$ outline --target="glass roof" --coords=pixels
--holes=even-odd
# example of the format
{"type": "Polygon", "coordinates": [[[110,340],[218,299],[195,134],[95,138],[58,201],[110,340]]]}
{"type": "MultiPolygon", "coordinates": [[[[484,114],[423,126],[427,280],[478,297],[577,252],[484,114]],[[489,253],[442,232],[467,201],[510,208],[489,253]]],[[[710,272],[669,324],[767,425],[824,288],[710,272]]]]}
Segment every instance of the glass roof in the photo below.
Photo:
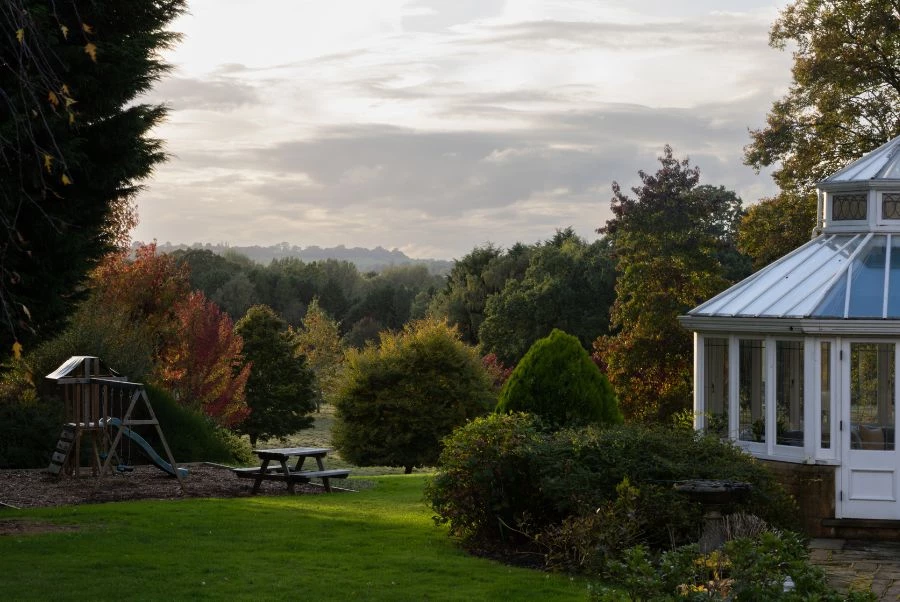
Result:
{"type": "Polygon", "coordinates": [[[848,319],[900,319],[900,220],[888,212],[894,195],[900,194],[900,137],[897,137],[820,182],[819,189],[826,192],[826,201],[849,191],[864,195],[869,217],[862,223],[832,219],[819,236],[689,312],[689,316],[706,317],[848,319]]]}
{"type": "Polygon", "coordinates": [[[828,318],[900,318],[900,234],[859,233],[843,235],[821,235],[688,313],[692,316],[828,318]]]}
{"type": "Polygon", "coordinates": [[[900,179],[900,136],[888,142],[820,182],[820,186],[835,183],[874,180],[893,180],[900,179]]]}

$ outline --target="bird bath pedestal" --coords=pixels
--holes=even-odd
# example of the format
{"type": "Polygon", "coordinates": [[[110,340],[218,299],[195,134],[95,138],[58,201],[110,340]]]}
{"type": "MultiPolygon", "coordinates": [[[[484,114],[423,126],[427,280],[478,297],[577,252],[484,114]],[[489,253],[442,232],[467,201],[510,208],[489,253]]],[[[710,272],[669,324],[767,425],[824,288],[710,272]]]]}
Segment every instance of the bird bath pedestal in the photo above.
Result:
{"type": "Polygon", "coordinates": [[[690,480],[675,484],[674,488],[678,491],[685,494],[692,500],[699,502],[703,507],[703,527],[699,544],[701,554],[707,554],[722,547],[725,541],[724,524],[721,508],[726,505],[743,499],[750,493],[750,483],[730,481],[710,480],[690,480]]]}

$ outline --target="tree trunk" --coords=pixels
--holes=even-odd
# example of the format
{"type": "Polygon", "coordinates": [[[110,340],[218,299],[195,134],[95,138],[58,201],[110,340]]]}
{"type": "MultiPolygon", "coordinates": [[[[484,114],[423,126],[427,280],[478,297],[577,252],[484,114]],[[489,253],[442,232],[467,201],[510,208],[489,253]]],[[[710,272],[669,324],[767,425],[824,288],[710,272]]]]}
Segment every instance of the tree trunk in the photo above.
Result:
{"type": "Polygon", "coordinates": [[[404,469],[404,474],[411,474],[413,469],[413,466],[405,466],[404,469]]]}

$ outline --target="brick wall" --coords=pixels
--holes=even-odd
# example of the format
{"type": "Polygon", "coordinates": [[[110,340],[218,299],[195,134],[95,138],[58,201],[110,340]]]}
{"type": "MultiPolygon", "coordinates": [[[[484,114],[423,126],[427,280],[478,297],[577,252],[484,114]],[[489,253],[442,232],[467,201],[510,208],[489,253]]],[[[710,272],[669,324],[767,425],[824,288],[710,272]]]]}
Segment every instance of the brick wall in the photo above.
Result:
{"type": "Polygon", "coordinates": [[[838,467],[834,466],[800,464],[765,460],[760,461],[775,474],[777,479],[787,491],[797,502],[800,513],[801,523],[797,528],[811,537],[832,537],[832,530],[822,525],[822,519],[833,519],[835,515],[835,474],[838,467]]]}

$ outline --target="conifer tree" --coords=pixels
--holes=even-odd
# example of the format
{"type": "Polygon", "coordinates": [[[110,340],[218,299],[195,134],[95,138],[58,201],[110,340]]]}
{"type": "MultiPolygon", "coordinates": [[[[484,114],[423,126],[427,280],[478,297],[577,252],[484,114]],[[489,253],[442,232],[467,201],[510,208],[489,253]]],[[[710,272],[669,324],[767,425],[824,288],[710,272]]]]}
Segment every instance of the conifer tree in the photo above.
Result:
{"type": "Polygon", "coordinates": [[[164,157],[160,141],[147,135],[165,116],[164,107],[140,103],[138,97],[169,69],[158,54],[177,40],[178,35],[165,29],[185,9],[187,0],[5,0],[0,5],[0,348],[4,353],[15,343],[29,345],[36,339],[56,332],[78,299],[80,282],[104,254],[126,242],[135,218],[132,201],[140,183],[164,157]]]}
{"type": "Polygon", "coordinates": [[[526,412],[536,414],[551,427],[583,426],[589,424],[614,424],[621,421],[613,388],[576,337],[555,328],[547,337],[537,340],[515,368],[501,391],[496,409],[497,413],[526,412]]]}
{"type": "Polygon", "coordinates": [[[242,337],[244,358],[252,365],[245,389],[246,401],[251,413],[236,429],[248,435],[253,446],[259,438],[283,437],[312,426],[313,419],[310,415],[315,408],[313,385],[314,376],[307,364],[305,356],[295,356],[294,345],[286,322],[276,315],[268,306],[258,305],[250,308],[247,313],[235,326],[235,332],[242,337]]]}

